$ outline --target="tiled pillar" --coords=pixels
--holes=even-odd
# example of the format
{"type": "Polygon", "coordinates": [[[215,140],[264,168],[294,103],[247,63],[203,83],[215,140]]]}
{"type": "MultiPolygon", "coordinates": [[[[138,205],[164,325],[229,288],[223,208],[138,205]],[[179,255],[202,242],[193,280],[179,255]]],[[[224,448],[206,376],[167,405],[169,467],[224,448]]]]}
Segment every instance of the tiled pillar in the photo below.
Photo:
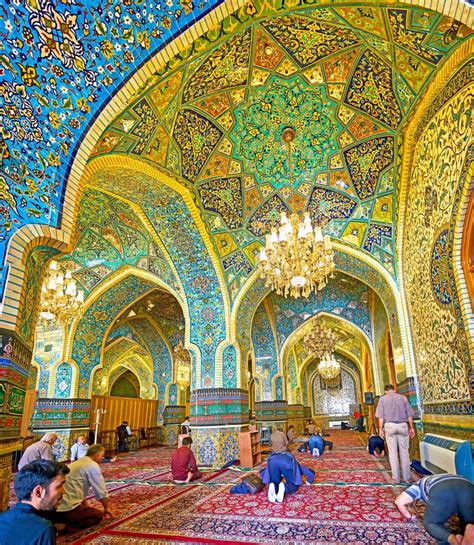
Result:
{"type": "Polygon", "coordinates": [[[33,429],[36,434],[40,435],[49,432],[54,432],[58,435],[58,439],[54,444],[52,448],[55,458],[59,461],[68,459],[69,455],[69,449],[78,434],[87,434],[90,423],[91,399],[67,399],[39,398],[36,403],[33,418],[33,429]]]}
{"type": "Polygon", "coordinates": [[[164,437],[160,440],[165,444],[171,446],[175,445],[177,442],[177,438],[179,429],[179,425],[183,422],[186,415],[186,407],[179,405],[167,405],[163,412],[163,423],[164,437]]]}
{"type": "Polygon", "coordinates": [[[215,388],[195,390],[191,394],[191,433],[193,440],[193,448],[198,464],[214,467],[220,467],[231,460],[239,458],[239,433],[249,424],[248,391],[236,388],[215,388]]]}
{"type": "Polygon", "coordinates": [[[7,330],[0,330],[0,469],[0,511],[5,510],[8,506],[12,464],[12,460],[15,453],[21,450],[22,444],[20,437],[21,424],[30,363],[32,355],[31,349],[26,346],[15,333],[7,330]]]}

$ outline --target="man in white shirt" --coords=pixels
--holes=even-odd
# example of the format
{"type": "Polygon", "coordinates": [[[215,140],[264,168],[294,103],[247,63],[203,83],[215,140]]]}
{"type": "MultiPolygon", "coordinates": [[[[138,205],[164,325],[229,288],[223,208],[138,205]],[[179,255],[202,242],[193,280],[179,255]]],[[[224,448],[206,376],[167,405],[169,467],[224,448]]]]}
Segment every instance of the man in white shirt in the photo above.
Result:
{"type": "Polygon", "coordinates": [[[56,520],[74,528],[87,528],[99,523],[105,517],[114,515],[110,507],[108,495],[105,484],[99,465],[105,454],[104,446],[95,444],[89,447],[86,456],[74,462],[69,466],[70,472],[66,481],[64,495],[57,509],[56,520]],[[103,505],[103,511],[89,506],[86,498],[92,488],[96,498],[103,505]]]}
{"type": "Polygon", "coordinates": [[[71,451],[70,461],[73,462],[86,456],[89,446],[86,441],[85,435],[79,435],[77,439],[76,443],[72,444],[71,451]]]}

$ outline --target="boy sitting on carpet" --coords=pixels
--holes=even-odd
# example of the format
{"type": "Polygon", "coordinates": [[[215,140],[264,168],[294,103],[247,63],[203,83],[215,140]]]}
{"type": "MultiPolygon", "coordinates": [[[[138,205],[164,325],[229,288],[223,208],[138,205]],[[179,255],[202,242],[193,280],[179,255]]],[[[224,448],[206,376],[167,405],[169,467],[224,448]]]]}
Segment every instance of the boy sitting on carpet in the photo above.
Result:
{"type": "Polygon", "coordinates": [[[180,483],[188,483],[194,480],[196,480],[202,477],[202,473],[198,469],[196,461],[193,452],[191,451],[192,437],[185,437],[182,441],[182,446],[174,451],[172,455],[171,464],[172,477],[175,482],[180,483]]]}

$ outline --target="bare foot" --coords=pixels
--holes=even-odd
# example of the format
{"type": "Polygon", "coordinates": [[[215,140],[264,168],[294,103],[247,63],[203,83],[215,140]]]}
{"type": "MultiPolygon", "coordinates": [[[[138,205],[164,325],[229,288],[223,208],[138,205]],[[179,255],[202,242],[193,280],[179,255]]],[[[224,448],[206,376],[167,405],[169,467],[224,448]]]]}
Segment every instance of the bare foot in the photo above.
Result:
{"type": "Polygon", "coordinates": [[[468,524],[465,529],[464,536],[461,542],[461,545],[474,545],[474,524],[468,524]]]}

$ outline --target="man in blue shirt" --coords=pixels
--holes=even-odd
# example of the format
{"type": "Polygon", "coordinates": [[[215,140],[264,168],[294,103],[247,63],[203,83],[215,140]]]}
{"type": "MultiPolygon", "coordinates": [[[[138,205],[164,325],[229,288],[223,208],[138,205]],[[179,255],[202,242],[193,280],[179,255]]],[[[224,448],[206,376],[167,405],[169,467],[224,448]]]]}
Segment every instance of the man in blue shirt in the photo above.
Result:
{"type": "Polygon", "coordinates": [[[63,464],[46,460],[37,460],[24,466],[18,474],[14,484],[15,492],[19,500],[15,507],[0,515],[0,545],[54,545],[56,541],[56,531],[52,523],[41,516],[41,511],[55,511],[62,497],[64,490],[64,485],[69,468],[63,464]]]}

